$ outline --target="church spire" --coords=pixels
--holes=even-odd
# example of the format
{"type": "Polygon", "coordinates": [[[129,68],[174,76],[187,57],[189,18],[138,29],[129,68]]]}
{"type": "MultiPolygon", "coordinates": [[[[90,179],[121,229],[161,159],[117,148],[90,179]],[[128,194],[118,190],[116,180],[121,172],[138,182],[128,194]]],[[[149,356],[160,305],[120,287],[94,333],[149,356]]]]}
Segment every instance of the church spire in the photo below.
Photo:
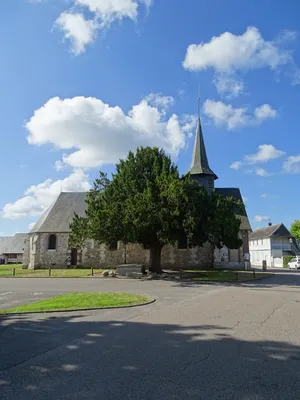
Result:
{"type": "Polygon", "coordinates": [[[204,176],[205,175],[212,175],[216,181],[218,179],[217,175],[210,169],[204,142],[203,134],[201,125],[200,114],[200,94],[199,92],[198,101],[198,118],[196,134],[195,139],[194,148],[191,165],[189,171],[190,175],[204,176]]]}

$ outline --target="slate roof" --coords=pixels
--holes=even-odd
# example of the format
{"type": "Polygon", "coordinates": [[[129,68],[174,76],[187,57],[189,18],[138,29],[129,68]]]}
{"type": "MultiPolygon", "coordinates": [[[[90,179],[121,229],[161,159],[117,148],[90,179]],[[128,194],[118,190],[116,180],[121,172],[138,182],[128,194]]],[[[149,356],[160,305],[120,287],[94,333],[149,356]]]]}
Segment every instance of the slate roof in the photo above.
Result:
{"type": "Polygon", "coordinates": [[[85,202],[86,196],[86,192],[62,192],[57,199],[42,216],[32,229],[31,233],[37,232],[48,233],[57,233],[55,232],[64,233],[68,233],[70,230],[69,225],[72,220],[75,213],[82,217],[86,216],[85,215],[85,210],[86,206],[85,202]]]}
{"type": "Polygon", "coordinates": [[[22,254],[24,249],[25,244],[25,240],[28,234],[26,233],[18,233],[13,236],[9,237],[0,237],[0,254],[10,254],[8,253],[22,254]]]}
{"type": "MultiPolygon", "coordinates": [[[[215,191],[224,197],[233,197],[235,200],[240,201],[244,204],[242,196],[239,188],[215,188],[215,191]]],[[[234,210],[237,217],[241,219],[241,223],[240,228],[242,230],[247,230],[251,231],[251,226],[247,215],[246,208],[243,212],[238,208],[234,210]]]]}
{"type": "Polygon", "coordinates": [[[269,226],[265,228],[256,230],[250,234],[249,239],[249,240],[253,240],[260,239],[268,237],[280,237],[284,236],[293,237],[287,228],[286,228],[283,223],[275,225],[269,226]]]}
{"type": "Polygon", "coordinates": [[[200,118],[199,116],[196,133],[193,153],[192,160],[190,168],[188,172],[192,175],[213,175],[214,179],[218,179],[217,175],[211,170],[209,164],[206,151],[201,124],[200,118]]]}

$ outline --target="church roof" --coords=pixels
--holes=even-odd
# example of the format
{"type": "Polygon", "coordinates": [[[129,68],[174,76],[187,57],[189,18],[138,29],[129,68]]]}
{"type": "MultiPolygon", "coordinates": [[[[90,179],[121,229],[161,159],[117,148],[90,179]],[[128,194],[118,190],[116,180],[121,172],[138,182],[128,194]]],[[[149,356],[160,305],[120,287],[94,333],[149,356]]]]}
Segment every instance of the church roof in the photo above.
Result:
{"type": "MultiPolygon", "coordinates": [[[[219,194],[224,197],[233,197],[235,200],[240,201],[244,204],[242,196],[239,188],[215,188],[215,191],[219,194]]],[[[238,208],[234,210],[236,216],[241,219],[241,223],[240,228],[242,230],[251,230],[251,226],[247,215],[246,209],[242,210],[242,211],[238,208]]]]}
{"type": "Polygon", "coordinates": [[[86,192],[62,192],[57,199],[42,216],[38,222],[35,225],[31,231],[31,233],[35,232],[52,233],[50,232],[68,233],[70,230],[69,225],[72,220],[75,213],[82,217],[86,216],[85,215],[85,211],[86,205],[85,201],[86,197],[86,192]]]}
{"type": "Polygon", "coordinates": [[[206,151],[201,124],[200,117],[198,119],[196,134],[193,153],[192,160],[190,168],[188,172],[192,175],[213,175],[214,179],[218,179],[217,175],[211,170],[209,164],[206,151]]]}

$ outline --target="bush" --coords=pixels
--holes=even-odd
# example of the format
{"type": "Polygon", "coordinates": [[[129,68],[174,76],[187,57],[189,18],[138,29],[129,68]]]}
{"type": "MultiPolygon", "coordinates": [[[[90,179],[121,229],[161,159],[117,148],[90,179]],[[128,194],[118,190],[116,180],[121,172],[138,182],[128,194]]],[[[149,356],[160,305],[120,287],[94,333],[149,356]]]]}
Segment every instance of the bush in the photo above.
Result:
{"type": "Polygon", "coordinates": [[[294,258],[296,257],[294,256],[284,256],[283,259],[283,266],[284,268],[288,268],[288,263],[294,258]]]}

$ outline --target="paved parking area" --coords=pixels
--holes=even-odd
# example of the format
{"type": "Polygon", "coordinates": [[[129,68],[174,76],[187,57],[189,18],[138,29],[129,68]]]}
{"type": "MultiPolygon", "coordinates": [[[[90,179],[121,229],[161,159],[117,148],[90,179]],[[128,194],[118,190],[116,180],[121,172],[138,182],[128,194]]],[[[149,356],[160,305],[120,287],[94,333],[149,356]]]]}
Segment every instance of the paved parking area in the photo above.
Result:
{"type": "Polygon", "coordinates": [[[269,279],[238,285],[208,285],[154,281],[150,282],[90,279],[0,279],[0,296],[7,307],[16,302],[51,296],[55,294],[78,291],[113,291],[138,293],[151,295],[158,300],[151,305],[128,309],[0,317],[0,400],[65,400],[98,399],[159,400],[171,399],[216,400],[287,400],[300,398],[299,364],[300,360],[300,319],[299,315],[300,293],[300,273],[284,271],[269,279]]]}

